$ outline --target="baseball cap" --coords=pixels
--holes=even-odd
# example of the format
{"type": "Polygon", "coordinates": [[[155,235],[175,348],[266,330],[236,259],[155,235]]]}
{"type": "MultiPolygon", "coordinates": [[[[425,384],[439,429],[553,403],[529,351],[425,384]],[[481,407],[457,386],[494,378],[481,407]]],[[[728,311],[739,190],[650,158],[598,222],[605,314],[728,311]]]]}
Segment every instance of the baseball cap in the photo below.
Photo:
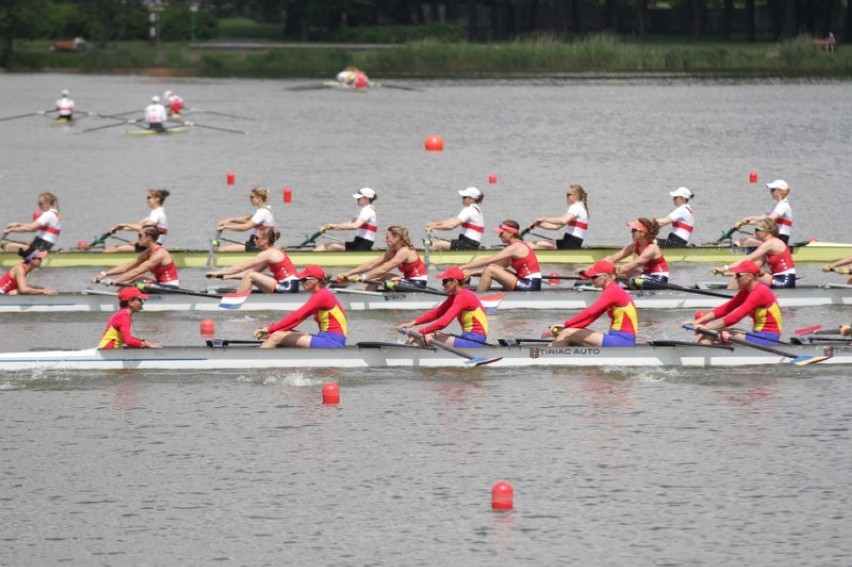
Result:
{"type": "Polygon", "coordinates": [[[355,199],[366,198],[370,199],[374,199],[377,193],[373,189],[365,187],[365,188],[360,189],[356,194],[352,194],[355,199]]]}
{"type": "Polygon", "coordinates": [[[463,281],[466,277],[463,271],[459,267],[455,266],[451,266],[445,271],[437,275],[437,279],[440,280],[452,279],[460,281],[463,281]]]}
{"type": "Polygon", "coordinates": [[[321,280],[325,279],[326,275],[324,271],[320,266],[316,265],[307,265],[303,271],[297,273],[296,275],[299,279],[310,278],[315,278],[321,280]]]}
{"type": "Polygon", "coordinates": [[[782,179],[778,179],[770,183],[766,184],[766,187],[770,189],[777,189],[790,190],[789,186],[786,181],[782,179]]]}
{"type": "Polygon", "coordinates": [[[159,103],[160,101],[160,100],[159,96],[155,96],[157,95],[153,96],[151,100],[152,100],[153,103],[159,103]]]}
{"type": "Polygon", "coordinates": [[[602,260],[595,263],[589,268],[581,272],[580,279],[585,280],[593,279],[595,277],[602,274],[615,275],[615,267],[610,261],[602,260]]]}
{"type": "Polygon", "coordinates": [[[118,295],[119,301],[129,301],[130,299],[137,298],[145,300],[151,296],[142,292],[136,287],[124,287],[119,291],[118,295]]]}
{"type": "Polygon", "coordinates": [[[686,187],[682,186],[673,191],[669,193],[672,197],[681,197],[686,199],[690,199],[694,197],[694,194],[686,187]]]}
{"type": "Polygon", "coordinates": [[[44,250],[35,250],[27,255],[24,259],[24,263],[29,263],[33,260],[37,259],[41,259],[47,256],[48,252],[44,250]]]}
{"type": "Polygon", "coordinates": [[[463,190],[458,190],[458,194],[463,197],[468,197],[476,199],[480,198],[482,195],[481,191],[476,188],[471,186],[463,190]]]}
{"type": "Polygon", "coordinates": [[[731,270],[737,274],[743,273],[747,273],[755,275],[759,274],[761,271],[761,267],[754,262],[750,260],[744,260],[731,267],[733,268],[731,270]]]}

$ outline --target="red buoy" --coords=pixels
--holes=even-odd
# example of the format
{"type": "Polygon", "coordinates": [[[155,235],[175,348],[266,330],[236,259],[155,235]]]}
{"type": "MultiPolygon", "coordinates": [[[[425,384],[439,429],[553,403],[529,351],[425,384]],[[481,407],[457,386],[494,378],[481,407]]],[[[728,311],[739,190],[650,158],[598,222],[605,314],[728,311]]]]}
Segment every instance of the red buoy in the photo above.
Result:
{"type": "Polygon", "coordinates": [[[758,180],[758,176],[757,172],[753,171],[752,170],[749,174],[749,180],[750,184],[756,184],[758,180]]]}
{"type": "Polygon", "coordinates": [[[88,242],[84,240],[80,240],[77,244],[77,248],[81,250],[88,248],[88,242]]]}
{"type": "Polygon", "coordinates": [[[550,272],[548,282],[551,286],[555,286],[559,284],[560,280],[558,276],[560,275],[556,272],[550,272]]]}
{"type": "Polygon", "coordinates": [[[489,184],[496,184],[497,182],[497,176],[492,174],[493,175],[489,175],[488,180],[489,184]]]}
{"type": "Polygon", "coordinates": [[[206,337],[210,337],[215,335],[215,322],[211,319],[205,319],[200,322],[200,332],[201,336],[206,337]]]}
{"type": "Polygon", "coordinates": [[[323,387],[322,393],[323,395],[323,404],[331,405],[339,403],[340,399],[340,393],[339,386],[335,383],[326,383],[323,387]]]}
{"type": "Polygon", "coordinates": [[[283,202],[287,204],[288,204],[292,202],[292,189],[289,187],[285,187],[283,193],[283,202]]]}
{"type": "Polygon", "coordinates": [[[441,136],[435,135],[431,135],[425,139],[425,147],[426,151],[443,151],[444,147],[444,142],[441,136]]]}
{"type": "Polygon", "coordinates": [[[513,508],[513,488],[511,484],[505,481],[499,481],[492,486],[492,509],[497,510],[507,510],[513,508]]]}
{"type": "Polygon", "coordinates": [[[234,172],[229,171],[226,175],[226,179],[227,185],[232,186],[235,184],[235,176],[234,172]]]}

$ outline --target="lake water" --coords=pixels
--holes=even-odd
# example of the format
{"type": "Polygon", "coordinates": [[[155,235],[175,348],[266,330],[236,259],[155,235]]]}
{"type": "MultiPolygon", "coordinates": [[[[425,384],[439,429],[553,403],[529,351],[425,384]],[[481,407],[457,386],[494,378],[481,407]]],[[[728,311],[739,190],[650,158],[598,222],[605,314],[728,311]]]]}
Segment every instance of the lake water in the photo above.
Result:
{"type": "MultiPolygon", "coordinates": [[[[773,368],[723,370],[462,370],[51,373],[0,375],[0,565],[228,564],[233,565],[557,565],[843,565],[852,553],[850,418],[848,369],[781,365],[773,368]],[[497,513],[490,510],[490,488],[501,479],[514,484],[515,510],[497,513]],[[338,407],[322,407],[320,388],[328,380],[341,384],[342,402],[338,407]]],[[[627,242],[626,221],[636,216],[664,216],[672,209],[668,191],[685,184],[697,194],[698,241],[711,241],[740,217],[769,208],[765,182],[781,177],[791,183],[795,237],[847,241],[848,125],[852,119],[852,82],[739,82],[670,79],[548,79],[501,82],[387,82],[421,89],[348,94],[329,90],[289,91],[307,82],[217,80],[50,75],[0,75],[0,117],[49,108],[61,88],[69,88],[80,109],[107,113],[142,108],[151,96],[173,87],[193,107],[254,117],[253,122],[199,113],[191,119],[210,126],[249,130],[247,137],[201,128],[183,136],[125,139],[122,126],[78,135],[73,132],[107,123],[89,117],[74,129],[54,128],[41,116],[0,123],[0,224],[30,218],[36,194],[47,189],[60,195],[66,246],[145,215],[146,188],[166,186],[172,246],[202,248],[219,218],[248,213],[248,189],[257,184],[271,188],[286,243],[296,242],[325,222],[342,221],[355,211],[351,194],[364,185],[377,189],[380,225],[405,224],[421,239],[424,222],[455,215],[460,206],[457,190],[473,184],[484,190],[488,224],[563,212],[565,185],[579,182],[590,192],[591,243],[627,242]],[[422,141],[433,132],[445,137],[444,153],[424,152],[422,141]],[[281,204],[282,188],[293,189],[294,203],[281,204]],[[236,172],[237,186],[226,186],[226,171],[236,172]],[[752,169],[760,175],[759,185],[747,183],[752,169]]],[[[106,321],[102,315],[6,315],[0,315],[0,350],[92,346],[106,321]]],[[[200,314],[143,314],[136,317],[136,334],[171,344],[197,344],[200,314]]],[[[492,337],[531,336],[570,312],[506,312],[492,316],[492,337]]],[[[392,325],[410,314],[353,313],[350,317],[352,340],[393,339],[392,325]]],[[[219,336],[242,338],[279,314],[215,313],[219,336]]],[[[786,328],[849,323],[849,308],[786,310],[786,328]]],[[[678,325],[688,313],[641,313],[643,338],[685,338],[678,325]]],[[[37,272],[35,282],[71,291],[87,285],[91,269],[37,272]]],[[[709,280],[708,266],[676,266],[677,281],[709,280]]],[[[187,288],[204,286],[202,270],[184,270],[180,279],[187,288]]],[[[828,280],[816,266],[800,269],[809,284],[828,280]]]]}

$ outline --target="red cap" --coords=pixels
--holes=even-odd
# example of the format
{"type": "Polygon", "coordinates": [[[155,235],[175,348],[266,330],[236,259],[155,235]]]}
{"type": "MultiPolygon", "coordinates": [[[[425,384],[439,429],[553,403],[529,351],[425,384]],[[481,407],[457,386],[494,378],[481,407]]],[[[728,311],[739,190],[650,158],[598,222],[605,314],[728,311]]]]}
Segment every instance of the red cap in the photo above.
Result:
{"type": "Polygon", "coordinates": [[[136,287],[124,287],[118,292],[118,297],[120,301],[128,301],[134,298],[147,299],[151,296],[142,292],[136,287]]]}
{"type": "Polygon", "coordinates": [[[315,278],[321,280],[325,279],[326,275],[324,271],[320,266],[316,265],[306,265],[303,271],[297,273],[296,276],[301,279],[308,278],[315,278]]]}
{"type": "Polygon", "coordinates": [[[588,280],[602,274],[615,275],[615,266],[609,261],[602,260],[597,262],[587,269],[582,272],[580,279],[584,280],[588,280]]]}
{"type": "Polygon", "coordinates": [[[463,281],[466,277],[464,273],[460,268],[455,266],[452,266],[442,273],[437,275],[438,280],[452,279],[460,281],[463,281]]]}
{"type": "Polygon", "coordinates": [[[761,267],[754,262],[750,260],[744,260],[731,267],[732,271],[737,274],[742,273],[747,273],[755,275],[759,274],[761,271],[761,267]]]}

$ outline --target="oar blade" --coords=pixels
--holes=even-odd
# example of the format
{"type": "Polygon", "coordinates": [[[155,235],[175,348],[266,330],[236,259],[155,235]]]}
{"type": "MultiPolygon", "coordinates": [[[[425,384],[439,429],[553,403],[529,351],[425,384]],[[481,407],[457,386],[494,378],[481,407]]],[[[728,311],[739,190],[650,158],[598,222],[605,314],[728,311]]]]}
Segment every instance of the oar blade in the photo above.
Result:
{"type": "Polygon", "coordinates": [[[794,330],[794,335],[800,336],[814,333],[823,329],[822,325],[814,325],[812,326],[794,330]]]}
{"type": "Polygon", "coordinates": [[[798,366],[802,366],[822,362],[832,357],[828,356],[821,356],[803,355],[795,358],[790,361],[790,363],[798,366]]]}
{"type": "Polygon", "coordinates": [[[467,368],[474,368],[480,366],[491,364],[499,361],[503,359],[503,357],[498,357],[488,358],[480,356],[465,361],[463,365],[467,368]]]}

